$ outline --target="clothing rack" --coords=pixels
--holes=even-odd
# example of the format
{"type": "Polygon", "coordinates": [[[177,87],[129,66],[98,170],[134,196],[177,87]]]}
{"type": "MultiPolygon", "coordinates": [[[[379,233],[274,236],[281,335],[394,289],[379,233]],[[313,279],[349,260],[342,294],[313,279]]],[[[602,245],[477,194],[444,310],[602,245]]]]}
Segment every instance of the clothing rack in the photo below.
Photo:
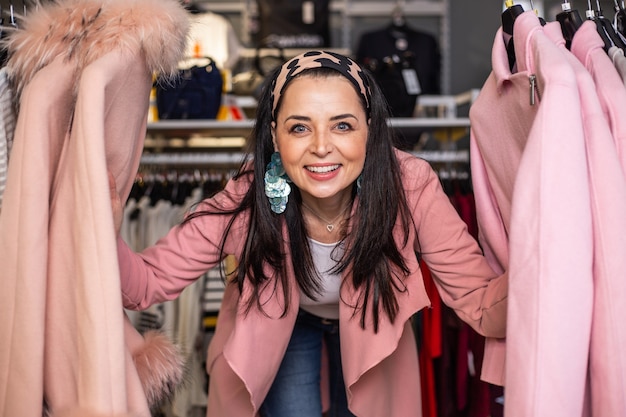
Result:
{"type": "MultiPolygon", "coordinates": [[[[240,164],[244,159],[246,155],[242,152],[169,152],[167,153],[144,153],[141,158],[141,163],[145,165],[168,165],[172,166],[195,165],[235,165],[240,164]]],[[[461,150],[443,150],[415,151],[411,153],[430,162],[437,163],[462,163],[469,162],[469,151],[465,149],[461,150]]]]}

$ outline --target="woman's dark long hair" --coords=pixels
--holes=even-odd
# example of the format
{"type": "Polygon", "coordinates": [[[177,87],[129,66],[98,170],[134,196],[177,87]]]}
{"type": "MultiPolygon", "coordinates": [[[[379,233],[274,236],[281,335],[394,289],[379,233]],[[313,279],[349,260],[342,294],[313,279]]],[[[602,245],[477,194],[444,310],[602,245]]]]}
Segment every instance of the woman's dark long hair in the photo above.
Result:
{"type": "MultiPolygon", "coordinates": [[[[398,245],[407,245],[408,229],[412,224],[401,179],[400,168],[394,152],[394,135],[387,122],[390,113],[386,100],[370,74],[366,73],[371,89],[369,131],[366,146],[366,157],[362,174],[362,181],[355,216],[349,220],[351,233],[343,238],[344,253],[334,271],[338,273],[348,272],[352,278],[352,284],[362,294],[354,308],[354,315],[359,314],[361,327],[365,328],[368,307],[372,313],[374,331],[378,329],[381,308],[393,323],[398,311],[398,304],[395,291],[405,291],[404,278],[409,272],[398,245]],[[401,242],[396,242],[393,231],[398,219],[404,234],[401,242]]],[[[300,209],[301,195],[294,185],[285,212],[279,215],[272,212],[264,190],[264,172],[274,150],[271,132],[272,113],[271,80],[278,75],[275,71],[267,80],[259,99],[255,125],[252,132],[248,151],[254,155],[252,172],[249,164],[243,163],[235,178],[252,175],[252,185],[239,207],[230,214],[235,214],[222,239],[222,250],[235,216],[249,213],[249,229],[236,273],[236,281],[241,291],[246,280],[254,291],[245,301],[246,311],[255,306],[263,312],[263,301],[260,297],[261,291],[269,285],[275,293],[280,285],[285,315],[289,308],[291,289],[287,273],[285,246],[282,229],[286,223],[292,265],[298,286],[308,297],[316,299],[321,288],[320,279],[312,260],[305,226],[300,209]],[[272,271],[269,277],[266,271],[272,271]]],[[[333,69],[317,68],[304,71],[297,77],[308,76],[329,77],[342,75],[333,69]]],[[[188,220],[200,215],[225,213],[204,211],[193,214],[188,220]]],[[[352,193],[357,193],[355,185],[352,193]]]]}

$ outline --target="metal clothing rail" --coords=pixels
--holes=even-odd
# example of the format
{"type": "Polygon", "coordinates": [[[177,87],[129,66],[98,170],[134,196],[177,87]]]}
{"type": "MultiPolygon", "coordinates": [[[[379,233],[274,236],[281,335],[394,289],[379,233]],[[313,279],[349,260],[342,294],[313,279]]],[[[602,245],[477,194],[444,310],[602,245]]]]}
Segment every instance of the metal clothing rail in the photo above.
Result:
{"type": "MultiPolygon", "coordinates": [[[[168,165],[172,166],[183,165],[193,166],[194,165],[202,166],[221,165],[238,165],[248,156],[242,152],[165,152],[163,153],[144,153],[141,158],[141,163],[145,165],[168,165]]],[[[469,162],[469,150],[453,150],[447,151],[435,150],[429,151],[415,151],[411,153],[430,162],[437,163],[458,163],[469,162]]]]}
{"type": "MultiPolygon", "coordinates": [[[[189,133],[194,131],[194,133],[207,131],[216,132],[214,136],[227,136],[227,132],[238,136],[239,132],[248,133],[250,129],[254,127],[254,120],[227,121],[207,120],[165,120],[161,121],[148,123],[147,129],[149,134],[153,135],[164,134],[170,135],[183,132],[189,133]]],[[[429,118],[425,117],[423,118],[393,118],[388,121],[389,125],[397,129],[408,129],[413,128],[428,129],[463,127],[470,127],[470,122],[469,118],[457,117],[449,117],[429,118]]]]}

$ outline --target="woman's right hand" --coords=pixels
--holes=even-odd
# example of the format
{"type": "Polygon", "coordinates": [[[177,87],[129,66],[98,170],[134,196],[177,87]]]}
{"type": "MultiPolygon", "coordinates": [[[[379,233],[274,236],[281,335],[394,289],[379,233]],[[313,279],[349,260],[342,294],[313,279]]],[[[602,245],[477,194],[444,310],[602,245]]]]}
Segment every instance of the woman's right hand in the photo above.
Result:
{"type": "Polygon", "coordinates": [[[114,177],[112,173],[108,170],[109,193],[110,192],[111,203],[116,236],[119,236],[123,220],[123,206],[118,192],[116,186],[116,182],[114,177]]]}

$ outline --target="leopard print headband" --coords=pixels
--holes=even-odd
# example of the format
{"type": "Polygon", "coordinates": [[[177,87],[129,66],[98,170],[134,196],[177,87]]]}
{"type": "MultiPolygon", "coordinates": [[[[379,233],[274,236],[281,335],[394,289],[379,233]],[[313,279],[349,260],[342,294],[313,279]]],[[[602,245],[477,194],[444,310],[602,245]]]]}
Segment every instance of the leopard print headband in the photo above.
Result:
{"type": "Polygon", "coordinates": [[[336,53],[324,51],[309,51],[295,57],[283,64],[277,77],[272,83],[272,116],[276,121],[276,109],[280,98],[289,82],[304,70],[322,67],[335,69],[349,80],[364,99],[366,106],[366,113],[369,113],[371,92],[368,82],[360,66],[348,57],[336,53]]]}

